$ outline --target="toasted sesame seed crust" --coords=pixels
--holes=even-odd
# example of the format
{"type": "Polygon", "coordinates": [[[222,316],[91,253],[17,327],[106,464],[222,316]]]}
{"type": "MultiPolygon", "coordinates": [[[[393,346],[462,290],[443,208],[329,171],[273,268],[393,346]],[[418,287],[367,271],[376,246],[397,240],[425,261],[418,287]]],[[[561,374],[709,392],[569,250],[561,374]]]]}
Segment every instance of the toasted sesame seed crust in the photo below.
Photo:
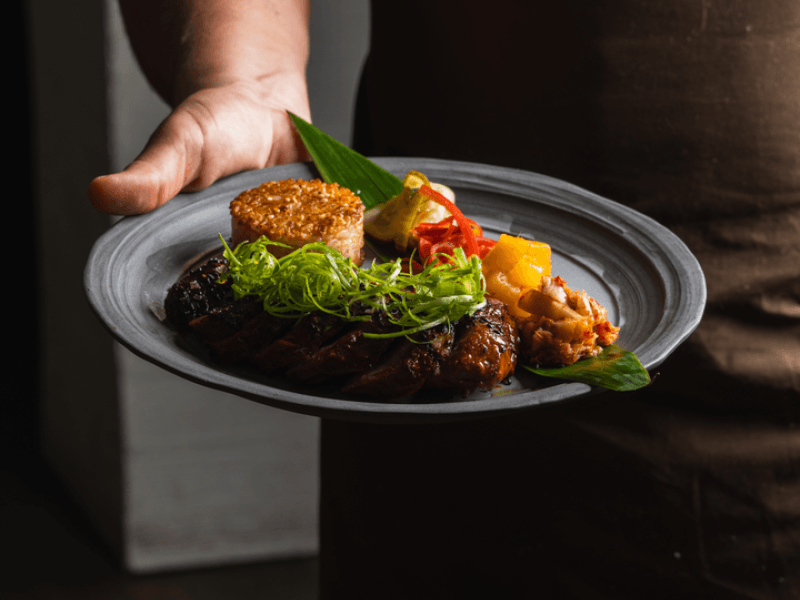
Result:
{"type": "MultiPolygon", "coordinates": [[[[253,241],[263,234],[272,241],[284,243],[296,248],[311,242],[324,242],[360,264],[362,260],[364,207],[360,199],[351,191],[335,183],[327,184],[317,179],[311,181],[288,179],[279,181],[267,182],[258,187],[243,192],[231,202],[230,209],[232,220],[232,241],[235,245],[243,241],[253,241]]],[[[272,253],[279,257],[291,251],[276,249],[272,253]]]]}

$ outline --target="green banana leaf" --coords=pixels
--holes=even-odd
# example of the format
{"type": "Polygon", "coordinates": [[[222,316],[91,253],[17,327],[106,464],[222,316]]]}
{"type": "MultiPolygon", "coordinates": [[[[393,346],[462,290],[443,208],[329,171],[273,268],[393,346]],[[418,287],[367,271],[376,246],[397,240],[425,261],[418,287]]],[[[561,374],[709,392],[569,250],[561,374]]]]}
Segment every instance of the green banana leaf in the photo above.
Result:
{"type": "Polygon", "coordinates": [[[337,183],[349,189],[360,197],[367,210],[385,202],[402,191],[402,181],[397,177],[291,112],[289,116],[311,156],[324,181],[328,183],[337,183]]]}
{"type": "Polygon", "coordinates": [[[624,350],[617,345],[613,344],[604,349],[602,353],[595,357],[577,361],[571,365],[555,368],[535,368],[524,365],[525,369],[539,376],[576,381],[616,391],[632,391],[647,386],[651,381],[648,373],[634,353],[624,350]]]}
{"type": "MultiPolygon", "coordinates": [[[[336,182],[348,188],[361,197],[366,209],[370,209],[385,202],[402,191],[403,187],[400,179],[291,112],[291,119],[322,177],[328,183],[336,182]]],[[[612,344],[596,357],[578,361],[572,365],[555,368],[535,368],[523,366],[528,370],[539,376],[582,382],[616,391],[630,391],[650,385],[650,376],[634,354],[612,344]]]]}

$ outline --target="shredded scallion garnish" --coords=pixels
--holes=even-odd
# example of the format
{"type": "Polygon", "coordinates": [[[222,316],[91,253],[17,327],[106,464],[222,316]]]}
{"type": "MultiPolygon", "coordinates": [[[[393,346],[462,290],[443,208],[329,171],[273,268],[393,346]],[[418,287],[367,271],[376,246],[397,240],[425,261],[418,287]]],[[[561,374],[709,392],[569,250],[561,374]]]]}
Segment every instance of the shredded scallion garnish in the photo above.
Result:
{"type": "Polygon", "coordinates": [[[461,248],[456,248],[453,256],[447,256],[448,261],[431,261],[418,273],[409,273],[403,269],[402,259],[374,264],[361,270],[350,259],[323,243],[308,244],[280,258],[275,257],[267,250],[267,245],[279,245],[263,237],[251,243],[241,243],[232,251],[221,236],[224,247],[224,255],[228,262],[228,270],[218,281],[225,282],[229,276],[236,299],[246,296],[256,296],[262,300],[265,311],[280,317],[299,318],[315,311],[323,311],[350,321],[369,319],[360,311],[354,316],[350,309],[357,303],[385,312],[389,321],[398,326],[398,331],[383,334],[363,333],[367,337],[394,337],[413,334],[446,323],[451,323],[475,311],[485,304],[485,287],[480,260],[475,256],[468,259],[461,248]]]}

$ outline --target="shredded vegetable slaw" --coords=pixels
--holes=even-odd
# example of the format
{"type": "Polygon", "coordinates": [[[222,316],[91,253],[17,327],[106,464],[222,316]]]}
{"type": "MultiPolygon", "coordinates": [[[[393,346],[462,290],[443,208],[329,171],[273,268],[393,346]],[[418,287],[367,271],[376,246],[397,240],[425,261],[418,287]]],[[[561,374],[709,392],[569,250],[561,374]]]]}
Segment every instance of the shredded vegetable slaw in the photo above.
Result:
{"type": "Polygon", "coordinates": [[[485,304],[485,285],[480,260],[476,255],[468,258],[462,248],[455,248],[448,262],[430,261],[420,272],[410,273],[404,269],[402,259],[380,263],[361,269],[338,251],[322,243],[308,244],[281,258],[275,258],[266,248],[272,242],[263,236],[252,243],[242,243],[232,251],[220,234],[229,266],[220,283],[230,278],[235,297],[255,296],[263,301],[264,310],[279,317],[300,318],[315,311],[323,311],[351,321],[365,320],[371,318],[362,314],[354,315],[350,309],[357,303],[385,311],[389,320],[400,328],[397,332],[382,334],[364,334],[369,337],[398,337],[423,331],[444,323],[450,323],[472,313],[485,304]]]}

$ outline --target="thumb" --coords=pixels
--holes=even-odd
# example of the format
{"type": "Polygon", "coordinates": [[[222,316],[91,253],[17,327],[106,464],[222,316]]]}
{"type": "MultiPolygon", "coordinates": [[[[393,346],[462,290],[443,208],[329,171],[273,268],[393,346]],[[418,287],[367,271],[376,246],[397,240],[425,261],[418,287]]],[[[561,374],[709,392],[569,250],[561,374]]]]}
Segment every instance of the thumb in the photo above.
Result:
{"type": "Polygon", "coordinates": [[[88,197],[93,206],[101,212],[118,215],[133,215],[151,211],[165,203],[177,194],[194,178],[201,158],[202,138],[196,124],[173,112],[156,131],[141,154],[120,173],[97,177],[89,184],[88,197]]]}

